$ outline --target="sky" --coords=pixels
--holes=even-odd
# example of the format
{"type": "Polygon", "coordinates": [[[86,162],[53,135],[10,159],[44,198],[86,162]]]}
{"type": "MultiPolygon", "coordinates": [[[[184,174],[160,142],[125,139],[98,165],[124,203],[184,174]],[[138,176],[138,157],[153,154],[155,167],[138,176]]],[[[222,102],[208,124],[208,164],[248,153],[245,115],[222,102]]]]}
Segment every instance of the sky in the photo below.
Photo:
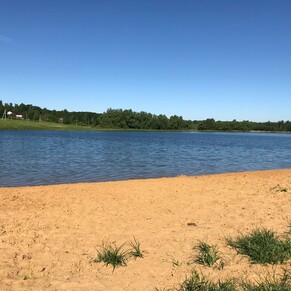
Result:
{"type": "Polygon", "coordinates": [[[219,120],[241,120],[266,121],[291,120],[291,1],[271,0],[115,0],[0,0],[0,100],[6,103],[24,103],[58,110],[103,112],[110,108],[149,112],[154,114],[179,115],[186,119],[197,120],[212,118],[219,120]]]}

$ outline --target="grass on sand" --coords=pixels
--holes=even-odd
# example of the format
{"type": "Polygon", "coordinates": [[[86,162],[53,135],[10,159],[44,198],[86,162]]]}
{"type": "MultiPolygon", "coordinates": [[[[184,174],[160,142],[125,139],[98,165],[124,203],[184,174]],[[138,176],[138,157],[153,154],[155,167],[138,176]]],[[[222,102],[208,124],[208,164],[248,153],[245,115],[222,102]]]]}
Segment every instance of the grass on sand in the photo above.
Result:
{"type": "Polygon", "coordinates": [[[275,277],[271,279],[266,278],[265,280],[254,284],[243,282],[242,285],[242,290],[247,291],[287,291],[291,290],[290,281],[290,275],[286,270],[282,276],[278,278],[275,277]]]}
{"type": "Polygon", "coordinates": [[[129,242],[126,242],[119,246],[116,246],[116,244],[103,243],[100,250],[97,250],[97,258],[96,258],[92,261],[98,263],[102,262],[106,265],[105,266],[111,265],[113,268],[113,272],[117,266],[125,266],[127,265],[127,261],[131,258],[143,258],[145,252],[140,249],[140,243],[134,236],[134,240],[129,242]],[[127,244],[130,248],[126,250],[123,250],[124,246],[126,246],[127,244]]]}
{"type": "Polygon", "coordinates": [[[202,277],[195,269],[189,277],[188,277],[176,287],[160,289],[156,288],[155,291],[287,291],[291,290],[290,279],[290,274],[286,270],[282,276],[275,276],[270,279],[266,278],[259,282],[253,283],[241,281],[238,279],[227,279],[223,281],[218,280],[217,282],[214,282],[202,275],[202,277]]]}
{"type": "Polygon", "coordinates": [[[103,262],[106,266],[110,265],[113,267],[113,271],[118,266],[126,266],[127,256],[127,251],[122,250],[122,249],[125,244],[119,245],[121,246],[117,246],[114,244],[105,244],[105,243],[101,246],[101,250],[97,250],[97,258],[93,261],[97,263],[103,262]]]}
{"type": "Polygon", "coordinates": [[[235,286],[233,280],[219,281],[216,283],[214,283],[206,278],[207,277],[202,277],[195,271],[193,271],[190,277],[185,279],[176,290],[179,291],[205,290],[213,291],[220,290],[231,291],[235,290],[235,286]]]}
{"type": "Polygon", "coordinates": [[[236,249],[241,254],[249,256],[254,263],[258,263],[265,264],[269,263],[272,264],[282,263],[287,260],[291,258],[291,241],[287,234],[284,238],[281,238],[276,234],[272,231],[265,229],[254,229],[250,234],[246,235],[242,235],[238,237],[234,240],[230,238],[227,239],[228,244],[232,247],[236,249]]]}
{"type": "Polygon", "coordinates": [[[212,266],[219,260],[220,260],[220,256],[219,255],[216,246],[213,246],[208,244],[204,242],[200,242],[197,247],[194,248],[200,252],[195,260],[196,263],[204,265],[211,267],[212,266]]]}
{"type": "Polygon", "coordinates": [[[143,258],[144,256],[144,251],[142,251],[140,247],[140,243],[134,236],[133,238],[134,240],[129,242],[129,246],[132,248],[129,250],[129,256],[136,258],[143,258]]]}

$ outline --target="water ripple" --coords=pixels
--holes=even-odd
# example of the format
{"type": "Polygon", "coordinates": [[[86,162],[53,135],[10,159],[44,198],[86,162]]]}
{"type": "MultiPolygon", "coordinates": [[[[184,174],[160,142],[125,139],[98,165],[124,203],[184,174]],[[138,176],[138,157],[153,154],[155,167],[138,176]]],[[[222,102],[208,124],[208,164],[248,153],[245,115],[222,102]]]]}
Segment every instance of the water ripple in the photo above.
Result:
{"type": "Polygon", "coordinates": [[[184,175],[197,175],[211,173],[258,170],[280,168],[291,168],[291,135],[285,134],[226,133],[143,132],[83,132],[39,131],[0,131],[0,186],[11,186],[36,185],[117,180],[184,175]]]}

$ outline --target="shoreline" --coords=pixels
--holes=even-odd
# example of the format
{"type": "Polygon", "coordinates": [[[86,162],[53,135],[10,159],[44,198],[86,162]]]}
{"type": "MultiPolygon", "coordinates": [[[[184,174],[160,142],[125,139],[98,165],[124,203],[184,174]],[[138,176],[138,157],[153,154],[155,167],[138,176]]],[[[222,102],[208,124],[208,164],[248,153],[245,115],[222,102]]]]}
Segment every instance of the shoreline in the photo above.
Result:
{"type": "Polygon", "coordinates": [[[291,260],[279,265],[260,265],[251,263],[246,257],[239,255],[226,244],[226,237],[234,237],[242,233],[247,233],[257,227],[271,229],[281,235],[288,231],[291,220],[291,169],[272,170],[193,176],[180,176],[176,177],[105,182],[0,188],[0,236],[1,240],[0,283],[0,290],[35,290],[39,289],[52,290],[153,290],[157,288],[175,287],[194,269],[213,280],[232,278],[255,281],[270,274],[282,274],[284,268],[289,268],[291,260]],[[97,255],[97,250],[105,242],[112,242],[119,246],[134,237],[140,242],[142,250],[146,250],[144,259],[129,260],[126,266],[116,268],[113,273],[112,268],[92,262],[97,255]],[[210,244],[216,245],[225,262],[223,270],[214,269],[195,264],[187,265],[195,254],[193,247],[200,241],[205,241],[210,244]],[[179,267],[173,263],[179,261],[179,267]]]}
{"type": "Polygon", "coordinates": [[[87,126],[49,122],[44,121],[40,122],[36,121],[20,120],[0,120],[0,131],[24,131],[28,130],[37,131],[71,131],[94,132],[101,132],[105,131],[116,132],[175,132],[212,133],[264,133],[287,134],[291,134],[291,131],[278,131],[248,130],[209,130],[187,129],[150,129],[112,128],[87,126]]]}
{"type": "Polygon", "coordinates": [[[291,171],[291,168],[279,168],[275,169],[257,170],[249,171],[233,172],[229,172],[213,173],[205,174],[189,175],[191,176],[185,175],[171,176],[159,177],[143,178],[118,180],[98,181],[93,181],[95,182],[90,181],[66,183],[50,184],[31,185],[9,186],[0,186],[0,190],[5,188],[9,189],[14,188],[18,189],[21,188],[42,187],[61,186],[67,186],[95,184],[108,183],[115,183],[132,182],[152,180],[154,181],[162,179],[163,180],[170,179],[183,178],[181,177],[188,178],[207,177],[225,175],[247,174],[256,173],[260,173],[278,171],[291,171]]]}

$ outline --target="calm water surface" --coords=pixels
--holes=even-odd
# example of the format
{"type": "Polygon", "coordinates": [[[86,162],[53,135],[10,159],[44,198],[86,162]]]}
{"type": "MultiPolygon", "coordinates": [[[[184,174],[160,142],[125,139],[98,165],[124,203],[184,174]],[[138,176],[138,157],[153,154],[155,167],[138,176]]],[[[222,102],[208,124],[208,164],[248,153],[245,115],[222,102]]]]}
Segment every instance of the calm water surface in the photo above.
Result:
{"type": "Polygon", "coordinates": [[[163,177],[182,175],[197,175],[209,173],[215,173],[283,168],[291,168],[291,134],[223,133],[155,132],[103,132],[49,131],[0,131],[0,186],[40,185],[79,182],[122,180],[138,178],[163,177]]]}

